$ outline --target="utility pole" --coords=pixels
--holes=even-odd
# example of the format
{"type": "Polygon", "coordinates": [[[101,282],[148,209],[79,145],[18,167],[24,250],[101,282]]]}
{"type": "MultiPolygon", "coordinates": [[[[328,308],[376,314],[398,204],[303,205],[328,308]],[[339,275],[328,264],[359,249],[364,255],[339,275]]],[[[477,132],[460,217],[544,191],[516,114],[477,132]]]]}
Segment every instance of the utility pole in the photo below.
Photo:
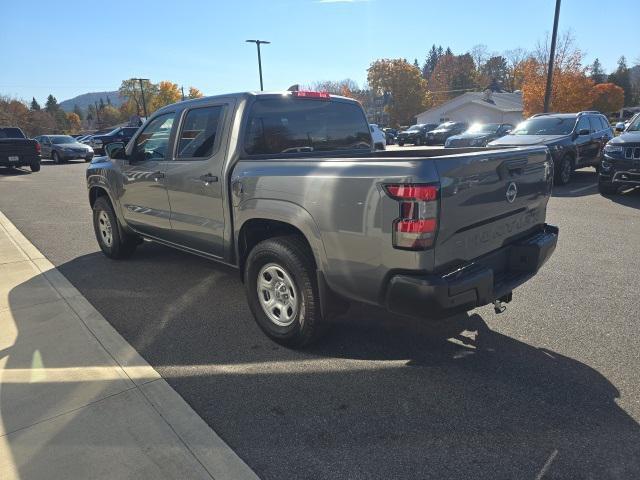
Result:
{"type": "Polygon", "coordinates": [[[554,20],[549,61],[545,94],[544,101],[544,113],[548,112],[551,99],[552,89],[553,72],[555,56],[557,34],[559,18],[561,0],[556,0],[556,3],[554,20]]]}
{"type": "Polygon", "coordinates": [[[258,63],[259,70],[260,86],[260,90],[263,91],[263,78],[262,73],[261,58],[261,54],[260,45],[263,44],[268,44],[272,43],[270,41],[258,40],[246,40],[247,43],[255,43],[257,47],[258,63]]]}
{"type": "Polygon", "coordinates": [[[145,121],[148,117],[145,98],[144,94],[143,81],[149,81],[149,79],[141,78],[137,78],[133,80],[138,80],[140,86],[142,98],[144,114],[145,116],[145,121]]]}
{"type": "Polygon", "coordinates": [[[182,100],[183,102],[185,99],[184,88],[185,87],[181,86],[182,100]]]}

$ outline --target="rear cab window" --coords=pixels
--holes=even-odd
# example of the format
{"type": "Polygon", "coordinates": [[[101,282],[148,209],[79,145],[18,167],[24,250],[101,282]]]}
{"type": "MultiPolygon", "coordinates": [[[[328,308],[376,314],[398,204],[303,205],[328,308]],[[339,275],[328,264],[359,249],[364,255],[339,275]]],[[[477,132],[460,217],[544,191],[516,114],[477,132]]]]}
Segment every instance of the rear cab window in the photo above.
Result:
{"type": "Polygon", "coordinates": [[[264,155],[346,151],[351,150],[372,150],[372,141],[370,127],[359,104],[335,99],[321,99],[295,98],[292,94],[279,97],[258,98],[250,108],[244,134],[244,150],[249,155],[264,155]]]}
{"type": "Polygon", "coordinates": [[[22,139],[26,138],[21,130],[18,128],[4,127],[6,128],[0,128],[0,138],[11,138],[18,139],[16,138],[22,139]]]}
{"type": "Polygon", "coordinates": [[[183,122],[178,142],[177,152],[177,159],[209,158],[214,152],[216,144],[217,134],[221,125],[221,120],[224,107],[220,105],[190,109],[187,113],[183,122]]]}

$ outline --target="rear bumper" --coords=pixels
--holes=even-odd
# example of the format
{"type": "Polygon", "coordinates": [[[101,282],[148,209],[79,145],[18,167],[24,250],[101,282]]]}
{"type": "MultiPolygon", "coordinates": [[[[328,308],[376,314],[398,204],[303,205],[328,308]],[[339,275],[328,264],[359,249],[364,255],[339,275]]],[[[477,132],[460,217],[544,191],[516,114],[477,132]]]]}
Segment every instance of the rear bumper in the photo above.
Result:
{"type": "Polygon", "coordinates": [[[485,305],[507,296],[517,287],[533,277],[554,252],[557,242],[559,231],[557,227],[545,224],[541,230],[518,242],[504,247],[480,258],[461,269],[441,275],[395,275],[390,280],[386,296],[386,308],[393,313],[423,318],[442,318],[485,305]]]}
{"type": "Polygon", "coordinates": [[[40,155],[18,155],[18,161],[9,161],[8,156],[0,156],[0,166],[4,167],[15,166],[19,167],[22,166],[29,166],[33,164],[40,163],[41,159],[40,155]]]}

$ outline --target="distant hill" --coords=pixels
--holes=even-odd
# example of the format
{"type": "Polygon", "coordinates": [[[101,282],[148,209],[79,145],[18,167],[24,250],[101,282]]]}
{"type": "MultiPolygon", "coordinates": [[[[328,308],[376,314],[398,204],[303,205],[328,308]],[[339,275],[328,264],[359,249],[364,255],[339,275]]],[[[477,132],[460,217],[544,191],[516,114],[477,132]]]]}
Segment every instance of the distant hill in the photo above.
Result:
{"type": "Polygon", "coordinates": [[[101,97],[106,105],[107,99],[111,99],[111,104],[115,107],[119,107],[124,101],[119,95],[118,91],[111,91],[107,92],[96,92],[86,93],[67,100],[65,100],[59,103],[60,107],[65,111],[70,112],[74,110],[74,105],[78,105],[81,109],[86,111],[89,105],[93,105],[97,101],[99,104],[101,97]]]}

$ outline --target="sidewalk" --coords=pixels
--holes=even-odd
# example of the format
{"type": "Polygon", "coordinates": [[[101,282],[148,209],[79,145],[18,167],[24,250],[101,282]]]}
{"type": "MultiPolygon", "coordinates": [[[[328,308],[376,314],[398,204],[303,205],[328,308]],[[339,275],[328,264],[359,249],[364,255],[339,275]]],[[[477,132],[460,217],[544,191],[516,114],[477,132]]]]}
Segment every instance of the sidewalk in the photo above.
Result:
{"type": "Polygon", "coordinates": [[[115,330],[42,254],[0,213],[0,479],[63,479],[229,479],[238,480],[258,478],[249,468],[127,342],[115,330]]]}

